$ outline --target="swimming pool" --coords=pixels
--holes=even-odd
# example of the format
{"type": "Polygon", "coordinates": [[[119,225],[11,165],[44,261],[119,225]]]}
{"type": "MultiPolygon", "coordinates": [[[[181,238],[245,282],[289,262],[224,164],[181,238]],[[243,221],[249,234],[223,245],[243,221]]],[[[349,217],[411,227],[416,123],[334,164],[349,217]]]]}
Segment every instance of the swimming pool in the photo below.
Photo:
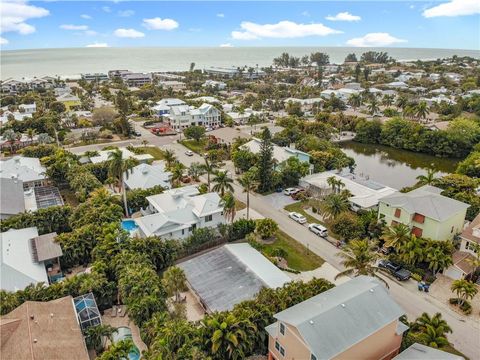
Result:
{"type": "MultiPolygon", "coordinates": [[[[133,341],[131,329],[128,327],[118,327],[114,333],[112,334],[113,342],[115,343],[122,340],[129,339],[133,341]]],[[[139,360],[141,356],[140,351],[136,345],[133,345],[130,352],[129,351],[128,358],[130,360],[139,360]]]]}
{"type": "Polygon", "coordinates": [[[123,219],[121,223],[122,228],[127,231],[132,232],[138,229],[138,225],[136,224],[134,220],[128,219],[123,219]]]}

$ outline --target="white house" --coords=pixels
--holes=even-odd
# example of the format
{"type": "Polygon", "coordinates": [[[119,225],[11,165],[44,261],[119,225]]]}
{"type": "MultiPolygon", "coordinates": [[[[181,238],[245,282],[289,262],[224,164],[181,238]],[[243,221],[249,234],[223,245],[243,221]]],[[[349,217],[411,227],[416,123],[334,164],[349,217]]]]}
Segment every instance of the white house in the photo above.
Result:
{"type": "Polygon", "coordinates": [[[217,227],[217,225],[226,222],[223,212],[223,208],[221,199],[218,194],[213,192],[200,195],[197,186],[187,186],[187,187],[172,189],[160,194],[147,197],[149,204],[147,209],[142,212],[149,215],[134,219],[138,227],[138,235],[142,237],[154,236],[159,236],[165,238],[182,239],[188,237],[195,229],[207,227],[217,227]]]}
{"type": "Polygon", "coordinates": [[[219,81],[212,80],[208,79],[208,81],[207,79],[203,85],[202,83],[202,87],[209,88],[211,88],[219,90],[223,90],[226,88],[227,84],[223,82],[219,81]]]}
{"type": "Polygon", "coordinates": [[[40,164],[39,158],[24,157],[22,156],[15,156],[15,157],[5,160],[0,161],[0,177],[20,180],[23,182],[23,186],[25,190],[29,188],[37,187],[46,185],[47,181],[47,177],[45,176],[46,168],[40,164]]]}
{"type": "Polygon", "coordinates": [[[171,127],[175,130],[182,130],[190,126],[196,125],[197,126],[203,126],[209,128],[215,128],[221,125],[221,112],[211,104],[204,103],[198,108],[190,107],[186,105],[171,107],[169,116],[167,115],[171,127]]]}
{"type": "Polygon", "coordinates": [[[170,111],[173,107],[180,106],[185,106],[186,104],[184,101],[176,98],[166,98],[157,102],[155,106],[152,107],[152,109],[158,116],[167,115],[171,112],[170,111]]]}
{"type": "Polygon", "coordinates": [[[181,91],[186,89],[186,85],[184,82],[173,80],[167,80],[163,81],[159,81],[157,85],[164,89],[172,89],[172,91],[181,91]]]}
{"type": "Polygon", "coordinates": [[[13,291],[23,290],[26,286],[43,282],[48,285],[49,283],[49,277],[46,266],[50,264],[50,260],[57,259],[63,254],[59,244],[54,243],[55,233],[39,236],[36,226],[17,230],[12,229],[6,232],[0,233],[0,258],[1,280],[0,285],[2,290],[13,291]]]}
{"type": "MultiPolygon", "coordinates": [[[[122,153],[122,158],[124,159],[128,159],[130,158],[138,160],[141,164],[149,160],[153,160],[153,156],[149,154],[135,154],[129,150],[125,148],[119,148],[119,149],[122,153]]],[[[115,150],[104,150],[98,152],[98,155],[90,157],[89,160],[93,163],[101,163],[109,160],[109,154],[113,152],[115,150]]]]}
{"type": "Polygon", "coordinates": [[[152,165],[144,163],[138,165],[134,167],[129,171],[128,176],[124,176],[124,182],[127,188],[131,190],[137,189],[141,189],[145,190],[157,186],[161,186],[168,189],[171,188],[171,183],[170,181],[172,174],[165,169],[165,163],[162,161],[155,165],[152,165]]]}

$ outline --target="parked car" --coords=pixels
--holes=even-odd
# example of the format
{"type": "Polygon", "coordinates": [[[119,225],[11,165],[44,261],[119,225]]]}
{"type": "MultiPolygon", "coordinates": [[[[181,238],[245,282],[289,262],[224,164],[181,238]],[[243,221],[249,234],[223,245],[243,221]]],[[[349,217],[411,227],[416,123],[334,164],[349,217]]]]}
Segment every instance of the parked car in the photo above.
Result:
{"type": "Polygon", "coordinates": [[[194,154],[191,150],[187,150],[185,153],[185,155],[189,156],[193,156],[194,154]]]}
{"type": "Polygon", "coordinates": [[[315,223],[313,223],[308,226],[308,227],[310,231],[319,236],[325,238],[327,238],[328,234],[328,230],[323,226],[319,224],[315,223]]]}
{"type": "Polygon", "coordinates": [[[284,190],[284,194],[287,195],[292,195],[296,193],[297,191],[298,193],[298,189],[296,188],[287,188],[284,190]]]}
{"type": "Polygon", "coordinates": [[[394,252],[394,248],[390,246],[390,247],[384,245],[380,250],[383,254],[388,255],[394,252]]]}
{"type": "Polygon", "coordinates": [[[295,212],[290,212],[289,215],[290,218],[299,223],[302,224],[306,223],[307,221],[306,217],[299,213],[295,212]]]}
{"type": "Polygon", "coordinates": [[[378,265],[381,268],[385,269],[391,273],[397,280],[402,281],[408,280],[411,276],[411,272],[409,270],[402,268],[402,266],[393,262],[386,260],[381,260],[378,265]]]}
{"type": "Polygon", "coordinates": [[[305,189],[297,189],[298,191],[291,195],[292,199],[297,200],[303,200],[309,197],[309,195],[305,189]]]}

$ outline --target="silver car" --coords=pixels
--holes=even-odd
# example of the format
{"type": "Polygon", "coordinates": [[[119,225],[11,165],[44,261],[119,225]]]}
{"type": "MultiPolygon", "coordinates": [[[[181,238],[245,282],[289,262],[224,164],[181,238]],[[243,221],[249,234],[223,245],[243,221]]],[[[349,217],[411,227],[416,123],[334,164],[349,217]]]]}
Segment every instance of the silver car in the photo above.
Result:
{"type": "Polygon", "coordinates": [[[302,224],[306,223],[307,221],[306,217],[299,213],[295,212],[290,212],[289,215],[290,218],[299,223],[302,224]]]}
{"type": "Polygon", "coordinates": [[[310,231],[317,235],[321,237],[326,238],[328,237],[328,231],[325,227],[321,225],[316,223],[313,223],[308,226],[308,227],[310,231]]]}

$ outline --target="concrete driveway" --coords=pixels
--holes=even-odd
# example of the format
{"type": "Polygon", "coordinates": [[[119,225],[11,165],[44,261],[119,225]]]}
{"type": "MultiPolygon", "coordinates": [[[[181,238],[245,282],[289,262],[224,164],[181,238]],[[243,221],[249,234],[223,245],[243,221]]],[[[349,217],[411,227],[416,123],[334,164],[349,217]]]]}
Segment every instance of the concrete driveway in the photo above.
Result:
{"type": "Polygon", "coordinates": [[[278,210],[281,210],[286,206],[293,203],[298,202],[295,200],[291,198],[293,197],[285,195],[284,195],[282,191],[281,193],[274,193],[267,195],[263,196],[263,199],[274,208],[278,210]]]}

